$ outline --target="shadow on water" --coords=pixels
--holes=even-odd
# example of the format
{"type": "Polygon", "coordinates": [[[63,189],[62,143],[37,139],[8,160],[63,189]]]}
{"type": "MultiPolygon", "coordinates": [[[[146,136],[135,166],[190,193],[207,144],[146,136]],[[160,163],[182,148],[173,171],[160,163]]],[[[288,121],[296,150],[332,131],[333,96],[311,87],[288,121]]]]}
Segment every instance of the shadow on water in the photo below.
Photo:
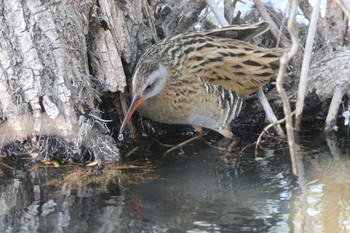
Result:
{"type": "MultiPolygon", "coordinates": [[[[2,166],[1,170],[4,174],[0,178],[0,232],[347,232],[350,228],[350,174],[349,143],[348,139],[330,138],[317,133],[300,137],[300,149],[302,157],[303,175],[297,179],[291,173],[290,160],[286,149],[267,149],[265,144],[264,159],[256,161],[252,149],[247,149],[237,166],[225,166],[220,162],[221,152],[199,141],[186,148],[186,157],[169,156],[165,157],[158,156],[157,161],[145,160],[146,167],[113,167],[103,170],[74,167],[49,168],[9,169],[2,166]]],[[[237,157],[240,150],[231,156],[237,157]]]]}

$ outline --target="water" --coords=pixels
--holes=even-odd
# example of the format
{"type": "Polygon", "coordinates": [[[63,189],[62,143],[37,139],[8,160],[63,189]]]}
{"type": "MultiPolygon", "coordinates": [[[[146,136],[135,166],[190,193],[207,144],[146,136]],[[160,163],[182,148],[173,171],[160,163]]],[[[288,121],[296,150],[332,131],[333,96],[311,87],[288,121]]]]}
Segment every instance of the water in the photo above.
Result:
{"type": "Polygon", "coordinates": [[[124,139],[124,135],[123,134],[119,134],[118,136],[118,140],[121,141],[125,140],[124,139]]]}
{"type": "Polygon", "coordinates": [[[146,159],[147,169],[126,167],[104,169],[71,167],[50,168],[34,166],[18,169],[9,169],[3,166],[0,188],[0,232],[179,232],[350,232],[350,174],[349,143],[347,139],[325,139],[321,134],[315,134],[311,137],[302,137],[300,149],[303,159],[299,161],[302,175],[296,179],[291,173],[290,160],[286,148],[275,149],[265,144],[264,159],[256,161],[252,150],[247,149],[237,166],[223,165],[220,161],[221,153],[200,141],[185,149],[186,157],[168,156],[164,159],[161,155],[154,160],[146,159]]]}

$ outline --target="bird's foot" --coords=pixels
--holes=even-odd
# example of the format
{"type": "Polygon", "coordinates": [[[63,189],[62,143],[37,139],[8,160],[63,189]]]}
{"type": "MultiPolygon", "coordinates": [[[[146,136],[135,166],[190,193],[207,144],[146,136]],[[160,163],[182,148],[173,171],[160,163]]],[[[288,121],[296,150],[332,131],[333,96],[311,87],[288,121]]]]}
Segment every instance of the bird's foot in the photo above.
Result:
{"type": "Polygon", "coordinates": [[[164,153],[164,156],[168,155],[169,153],[175,150],[180,149],[180,151],[179,155],[183,155],[185,154],[183,150],[183,146],[184,146],[194,141],[199,139],[204,135],[204,131],[199,127],[195,127],[195,128],[197,132],[193,137],[175,146],[174,146],[168,150],[164,153]]]}
{"type": "Polygon", "coordinates": [[[231,138],[224,138],[220,140],[214,145],[210,143],[208,143],[209,146],[216,149],[227,152],[232,152],[235,146],[239,143],[240,139],[235,137],[231,138]]]}
{"type": "Polygon", "coordinates": [[[181,151],[177,154],[183,156],[185,153],[182,146],[180,148],[179,146],[181,143],[179,145],[169,144],[163,143],[156,139],[152,139],[155,141],[160,145],[164,147],[170,147],[170,149],[165,152],[164,155],[165,156],[169,153],[177,149],[178,149],[181,151]]]}
{"type": "Polygon", "coordinates": [[[179,149],[181,151],[177,154],[180,156],[184,156],[185,153],[183,149],[183,146],[179,146],[181,143],[178,145],[174,146],[168,150],[164,153],[164,156],[166,156],[171,152],[175,151],[175,150],[179,149]]]}
{"type": "Polygon", "coordinates": [[[233,153],[237,144],[240,142],[240,138],[234,137],[232,138],[224,138],[220,140],[214,144],[210,143],[209,146],[213,148],[217,149],[221,151],[221,154],[218,161],[218,165],[223,168],[234,168],[237,166],[239,159],[239,155],[238,157],[236,153],[233,153]]]}
{"type": "Polygon", "coordinates": [[[177,154],[183,156],[185,153],[183,149],[183,145],[184,146],[192,142],[201,138],[204,134],[204,132],[202,128],[197,126],[192,126],[195,128],[196,132],[196,134],[191,138],[183,142],[176,145],[171,144],[167,144],[163,143],[156,139],[152,139],[155,141],[160,145],[164,147],[172,147],[164,153],[164,156],[168,155],[169,153],[174,151],[178,149],[181,151],[177,154]]]}

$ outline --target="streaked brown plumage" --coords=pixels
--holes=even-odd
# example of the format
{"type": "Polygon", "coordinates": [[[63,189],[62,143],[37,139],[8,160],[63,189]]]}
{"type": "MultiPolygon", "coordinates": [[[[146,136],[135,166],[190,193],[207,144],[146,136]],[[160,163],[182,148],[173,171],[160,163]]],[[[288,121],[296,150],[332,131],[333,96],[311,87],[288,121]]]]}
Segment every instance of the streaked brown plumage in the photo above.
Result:
{"type": "Polygon", "coordinates": [[[232,133],[228,126],[231,121],[239,114],[244,98],[254,92],[272,78],[279,67],[279,58],[282,54],[282,49],[269,49],[256,46],[243,41],[251,38],[268,30],[268,23],[259,23],[249,26],[231,26],[206,32],[196,32],[180,34],[174,37],[168,38],[153,46],[140,58],[132,79],[132,103],[120,129],[121,134],[135,109],[142,115],[156,121],[171,124],[189,124],[198,129],[205,127],[216,131],[227,137],[232,137],[232,133]]]}

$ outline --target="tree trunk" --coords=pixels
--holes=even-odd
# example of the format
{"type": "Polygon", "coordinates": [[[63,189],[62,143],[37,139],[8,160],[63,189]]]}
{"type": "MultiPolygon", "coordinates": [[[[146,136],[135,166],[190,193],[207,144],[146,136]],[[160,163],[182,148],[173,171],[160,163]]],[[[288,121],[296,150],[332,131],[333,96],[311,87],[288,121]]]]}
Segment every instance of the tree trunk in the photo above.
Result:
{"type": "Polygon", "coordinates": [[[140,0],[136,2],[128,1],[91,0],[75,1],[36,1],[4,0],[1,6],[0,19],[1,23],[0,52],[0,95],[2,127],[2,145],[13,139],[21,139],[33,135],[52,134],[64,137],[75,144],[75,149],[88,144],[94,154],[96,162],[102,163],[119,159],[119,152],[108,132],[98,107],[100,103],[101,94],[107,91],[123,91],[126,85],[123,63],[127,65],[129,73],[136,62],[138,54],[147,48],[154,41],[155,33],[152,18],[148,14],[150,7],[146,1],[140,0]]]}
{"type": "Polygon", "coordinates": [[[343,46],[345,41],[345,36],[347,31],[348,25],[348,20],[345,14],[340,5],[336,3],[336,0],[327,0],[326,19],[327,33],[327,37],[329,45],[329,46],[332,50],[336,50],[339,46],[343,46]]]}

